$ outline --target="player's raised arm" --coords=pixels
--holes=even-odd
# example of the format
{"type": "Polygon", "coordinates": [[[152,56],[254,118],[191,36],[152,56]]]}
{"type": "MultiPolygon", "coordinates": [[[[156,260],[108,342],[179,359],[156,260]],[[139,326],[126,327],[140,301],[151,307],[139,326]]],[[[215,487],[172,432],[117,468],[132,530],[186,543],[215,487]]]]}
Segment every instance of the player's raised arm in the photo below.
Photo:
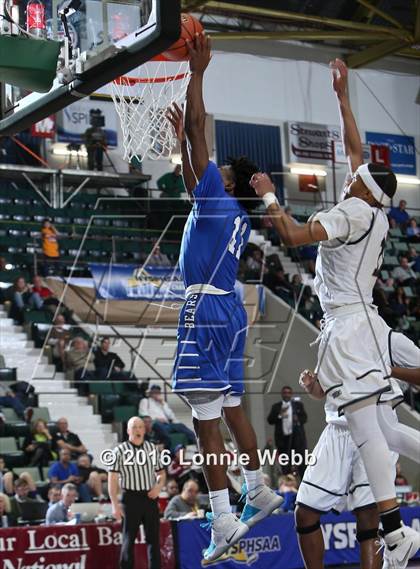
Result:
{"type": "Polygon", "coordinates": [[[185,130],[190,146],[191,164],[196,178],[200,180],[208,165],[209,157],[205,135],[205,122],[206,116],[203,98],[203,81],[204,73],[211,59],[210,42],[210,38],[204,34],[197,34],[193,42],[187,42],[190,58],[190,63],[191,77],[187,91],[186,104],[185,130]]]}
{"type": "Polygon", "coordinates": [[[180,144],[182,161],[182,173],[186,190],[191,195],[197,183],[191,164],[187,138],[184,127],[184,118],[183,111],[175,102],[172,107],[168,108],[166,116],[172,125],[176,136],[180,144]]]}
{"type": "Polygon", "coordinates": [[[256,173],[251,179],[250,183],[256,192],[258,196],[262,198],[269,214],[274,227],[277,232],[286,246],[294,247],[319,241],[328,240],[328,234],[322,225],[317,221],[310,221],[303,225],[296,225],[286,214],[279,204],[275,195],[275,189],[273,184],[267,174],[261,173],[256,173]]]}
{"type": "Polygon", "coordinates": [[[336,94],[338,103],[342,136],[342,140],[344,147],[344,151],[346,155],[351,173],[354,173],[363,162],[363,150],[360,136],[354,116],[351,109],[348,91],[348,70],[344,62],[338,58],[330,62],[330,66],[332,70],[333,80],[333,88],[336,94]]]}

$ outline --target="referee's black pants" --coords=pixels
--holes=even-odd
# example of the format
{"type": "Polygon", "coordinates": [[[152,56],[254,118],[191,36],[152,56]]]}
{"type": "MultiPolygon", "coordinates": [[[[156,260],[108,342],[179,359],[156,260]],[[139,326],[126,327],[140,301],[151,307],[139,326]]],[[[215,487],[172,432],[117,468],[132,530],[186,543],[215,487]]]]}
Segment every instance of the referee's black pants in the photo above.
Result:
{"type": "Polygon", "coordinates": [[[158,501],[149,498],[146,491],[123,491],[122,502],[124,511],[122,545],[120,557],[120,569],[134,569],[134,543],[139,529],[139,525],[143,524],[147,546],[149,565],[149,569],[161,569],[160,552],[160,527],[158,501]]]}

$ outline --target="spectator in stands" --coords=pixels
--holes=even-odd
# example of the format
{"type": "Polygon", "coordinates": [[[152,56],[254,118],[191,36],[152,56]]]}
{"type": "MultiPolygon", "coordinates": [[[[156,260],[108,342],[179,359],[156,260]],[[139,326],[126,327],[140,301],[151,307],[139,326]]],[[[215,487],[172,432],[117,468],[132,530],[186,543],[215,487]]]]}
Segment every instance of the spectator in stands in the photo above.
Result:
{"type": "Polygon", "coordinates": [[[102,483],[107,481],[107,473],[105,470],[92,465],[92,460],[88,454],[81,454],[77,460],[77,464],[81,478],[82,483],[86,484],[90,489],[92,494],[102,501],[106,499],[102,489],[103,488],[102,483]]]}
{"type": "Polygon", "coordinates": [[[146,415],[141,417],[143,421],[145,428],[145,440],[149,441],[158,446],[159,450],[163,450],[166,446],[169,447],[170,445],[170,439],[167,435],[163,437],[158,434],[154,428],[152,418],[148,415],[146,415]]]}
{"type": "Polygon", "coordinates": [[[91,502],[91,496],[88,487],[82,483],[82,479],[77,465],[71,462],[71,455],[69,449],[64,448],[59,451],[59,461],[53,463],[48,472],[48,477],[52,484],[59,484],[64,485],[68,483],[72,483],[76,485],[79,495],[80,500],[83,502],[91,502]]]}
{"type": "Polygon", "coordinates": [[[299,313],[313,323],[317,320],[321,319],[323,315],[323,312],[320,305],[318,297],[313,294],[310,286],[304,286],[300,302],[299,309],[299,313]]]}
{"type": "Polygon", "coordinates": [[[154,422],[153,425],[155,430],[162,439],[167,441],[171,433],[181,433],[186,435],[189,444],[196,444],[196,438],[194,432],[185,425],[178,422],[174,413],[164,398],[159,385],[151,385],[149,392],[149,397],[142,399],[139,405],[139,415],[149,415],[154,422]]]}
{"type": "Polygon", "coordinates": [[[303,283],[301,275],[297,274],[296,274],[292,276],[291,285],[291,289],[295,303],[300,299],[301,292],[303,287],[303,283]]]}
{"type": "Polygon", "coordinates": [[[173,454],[173,458],[172,462],[168,466],[168,475],[175,479],[180,487],[183,483],[188,476],[191,469],[191,463],[185,459],[185,449],[186,447],[182,444],[178,444],[175,448],[173,454]]]}
{"type": "Polygon", "coordinates": [[[419,256],[415,247],[410,247],[409,250],[409,262],[412,269],[414,271],[417,273],[420,273],[420,256],[419,256]]]}
{"type": "Polygon", "coordinates": [[[280,259],[279,255],[276,253],[272,253],[274,254],[268,255],[265,259],[265,265],[268,272],[274,272],[278,270],[283,270],[283,266],[280,259]]]}
{"type": "Polygon", "coordinates": [[[84,386],[79,383],[82,381],[90,381],[95,379],[95,374],[94,355],[90,350],[88,342],[81,337],[75,337],[72,341],[69,348],[65,353],[65,368],[70,380],[72,380],[79,384],[80,392],[85,393],[84,386]]]}
{"type": "Polygon", "coordinates": [[[70,328],[66,323],[64,315],[58,314],[55,319],[47,344],[52,347],[52,351],[53,363],[57,366],[57,371],[61,371],[64,369],[65,357],[65,353],[68,345],[71,339],[71,333],[70,328]]]}
{"type": "Polygon", "coordinates": [[[37,310],[41,309],[43,305],[43,301],[39,295],[31,291],[23,277],[18,277],[15,281],[11,289],[11,300],[12,302],[9,317],[15,320],[20,326],[24,321],[24,314],[25,310],[37,310]]]}
{"type": "Polygon", "coordinates": [[[171,520],[192,519],[200,517],[200,512],[198,500],[199,488],[198,484],[193,480],[189,480],[184,483],[181,494],[175,496],[171,499],[166,508],[164,514],[165,519],[171,520]]]}
{"type": "Polygon", "coordinates": [[[396,280],[398,284],[405,286],[411,286],[415,284],[416,280],[416,274],[410,266],[408,256],[400,256],[400,266],[395,268],[392,273],[392,277],[396,280]]]}
{"type": "Polygon", "coordinates": [[[394,218],[392,218],[388,217],[389,223],[389,225],[390,229],[394,229],[398,228],[398,225],[394,218]]]}
{"type": "Polygon", "coordinates": [[[153,248],[152,254],[146,259],[145,263],[147,266],[162,267],[171,267],[171,262],[166,254],[162,253],[161,248],[160,250],[160,245],[156,244],[153,248]]]}
{"type": "Polygon", "coordinates": [[[46,422],[42,419],[38,419],[35,423],[30,434],[26,436],[22,446],[27,458],[27,461],[30,466],[47,466],[50,461],[57,458],[57,454],[52,451],[52,446],[53,438],[48,429],[46,422]]]}
{"type": "Polygon", "coordinates": [[[252,251],[252,253],[246,260],[246,268],[247,266],[246,279],[249,280],[256,280],[261,281],[263,275],[264,265],[263,253],[258,247],[252,251]]]}
{"type": "Polygon", "coordinates": [[[396,223],[400,226],[405,227],[409,220],[409,215],[406,210],[407,202],[404,200],[400,200],[398,207],[392,207],[388,214],[389,218],[394,219],[396,223]]]}
{"type": "Polygon", "coordinates": [[[33,498],[29,497],[30,488],[26,480],[20,478],[14,482],[14,486],[15,492],[14,496],[10,500],[11,514],[14,518],[18,519],[21,515],[21,511],[20,504],[24,502],[35,502],[39,501],[33,498]]]}
{"type": "Polygon", "coordinates": [[[100,343],[100,347],[94,351],[95,378],[103,380],[103,379],[109,379],[113,380],[122,379],[124,380],[129,379],[129,374],[123,372],[125,365],[117,353],[110,351],[111,342],[109,337],[103,337],[100,343]]]}
{"type": "Polygon", "coordinates": [[[179,487],[177,481],[173,478],[168,477],[166,483],[166,492],[169,500],[175,496],[179,495],[179,487]]]}
{"type": "MultiPolygon", "coordinates": [[[[284,453],[288,455],[289,459],[288,465],[282,467],[283,474],[289,474],[292,469],[291,460],[292,449],[303,456],[307,446],[304,426],[307,421],[307,415],[303,403],[299,400],[293,398],[293,392],[292,388],[288,386],[283,386],[281,393],[282,399],[273,405],[267,420],[270,425],[274,425],[275,429],[274,435],[277,448],[279,453],[284,453]]],[[[302,478],[305,468],[304,464],[298,469],[302,478]]]]}
{"type": "Polygon", "coordinates": [[[51,222],[51,220],[46,218],[43,222],[41,230],[42,248],[44,260],[44,263],[42,268],[43,276],[47,276],[51,272],[53,274],[58,274],[60,269],[59,263],[60,257],[58,238],[58,232],[51,222]]]}
{"type": "Polygon", "coordinates": [[[61,486],[57,484],[58,485],[53,485],[49,487],[48,494],[48,500],[49,506],[50,506],[59,502],[61,497],[61,486]]]}
{"type": "Polygon", "coordinates": [[[284,498],[284,502],[281,506],[281,510],[284,512],[290,512],[294,511],[298,489],[298,484],[297,480],[295,476],[291,474],[279,476],[278,485],[278,494],[284,498]]]}
{"type": "Polygon", "coordinates": [[[173,171],[165,174],[157,180],[157,185],[158,189],[162,191],[163,197],[168,198],[176,198],[180,197],[181,193],[185,192],[185,188],[183,179],[182,174],[182,170],[180,165],[176,165],[173,171]]]}
{"type": "Polygon", "coordinates": [[[0,383],[0,408],[3,407],[12,408],[15,412],[18,417],[23,420],[28,420],[28,415],[26,412],[25,405],[21,401],[16,395],[9,385],[4,385],[0,383]]]}
{"type": "Polygon", "coordinates": [[[409,241],[412,242],[420,242],[420,229],[417,224],[417,222],[415,218],[411,218],[408,223],[408,226],[406,232],[409,241]]]}
{"type": "Polygon", "coordinates": [[[77,487],[71,483],[66,483],[61,490],[61,499],[57,502],[49,506],[46,516],[46,525],[64,524],[72,520],[74,516],[68,509],[73,505],[77,498],[77,487]]]}
{"type": "Polygon", "coordinates": [[[408,315],[408,310],[410,302],[405,293],[404,288],[400,286],[396,288],[396,290],[390,295],[389,299],[389,303],[392,310],[394,314],[399,318],[403,317],[408,315]]]}
{"type": "Polygon", "coordinates": [[[87,450],[77,434],[69,431],[67,418],[63,417],[58,419],[57,424],[58,429],[53,438],[53,449],[58,451],[65,449],[71,453],[71,459],[77,459],[82,454],[88,453],[87,450]]]}
{"type": "Polygon", "coordinates": [[[401,465],[398,461],[396,467],[396,472],[395,485],[398,486],[406,486],[408,485],[408,481],[402,472],[401,465]]]}
{"type": "Polygon", "coordinates": [[[26,482],[29,488],[30,497],[37,497],[37,488],[35,483],[30,473],[28,472],[22,472],[19,476],[12,470],[6,469],[5,462],[3,456],[0,456],[0,478],[2,481],[2,487],[0,487],[0,491],[3,491],[7,494],[11,496],[14,491],[14,485],[17,480],[20,479],[26,482]]]}
{"type": "Polygon", "coordinates": [[[11,527],[17,525],[17,519],[12,515],[11,510],[10,500],[8,496],[0,491],[0,528],[4,528],[11,527]]]}
{"type": "Polygon", "coordinates": [[[83,135],[83,139],[85,144],[88,156],[88,169],[92,170],[103,171],[103,158],[104,150],[107,146],[107,137],[106,130],[102,126],[103,115],[100,111],[93,109],[90,112],[90,121],[91,126],[87,128],[83,135]],[[94,121],[100,121],[95,123],[94,121]]]}
{"type": "Polygon", "coordinates": [[[36,274],[33,278],[32,283],[32,292],[38,294],[40,298],[44,301],[47,299],[51,298],[53,295],[51,290],[43,285],[41,277],[37,275],[36,274]]]}
{"type": "Polygon", "coordinates": [[[264,285],[268,288],[275,294],[290,304],[291,304],[291,286],[289,281],[282,269],[278,269],[273,272],[270,272],[265,275],[263,281],[264,285]]]}

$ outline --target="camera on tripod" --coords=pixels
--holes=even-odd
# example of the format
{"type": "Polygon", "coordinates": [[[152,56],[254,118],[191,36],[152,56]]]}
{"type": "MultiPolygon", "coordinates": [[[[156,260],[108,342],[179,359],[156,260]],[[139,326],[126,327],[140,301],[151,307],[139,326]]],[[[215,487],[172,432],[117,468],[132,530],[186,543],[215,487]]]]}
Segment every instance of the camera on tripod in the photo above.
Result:
{"type": "Polygon", "coordinates": [[[95,128],[100,128],[105,126],[105,118],[101,110],[99,109],[91,109],[89,115],[90,113],[89,121],[90,125],[95,128]]]}

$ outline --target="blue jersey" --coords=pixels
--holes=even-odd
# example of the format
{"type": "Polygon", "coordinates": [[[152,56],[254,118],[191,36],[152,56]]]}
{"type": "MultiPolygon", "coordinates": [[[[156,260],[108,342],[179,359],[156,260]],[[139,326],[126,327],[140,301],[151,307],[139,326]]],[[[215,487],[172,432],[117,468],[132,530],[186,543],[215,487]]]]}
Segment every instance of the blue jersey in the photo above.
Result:
{"type": "Polygon", "coordinates": [[[209,284],[226,291],[233,291],[237,274],[240,257],[248,241],[251,229],[249,218],[246,211],[239,203],[236,198],[227,193],[220,173],[217,166],[210,161],[199,183],[194,191],[194,204],[187,221],[184,230],[179,260],[179,266],[186,287],[196,284],[209,284]]]}

